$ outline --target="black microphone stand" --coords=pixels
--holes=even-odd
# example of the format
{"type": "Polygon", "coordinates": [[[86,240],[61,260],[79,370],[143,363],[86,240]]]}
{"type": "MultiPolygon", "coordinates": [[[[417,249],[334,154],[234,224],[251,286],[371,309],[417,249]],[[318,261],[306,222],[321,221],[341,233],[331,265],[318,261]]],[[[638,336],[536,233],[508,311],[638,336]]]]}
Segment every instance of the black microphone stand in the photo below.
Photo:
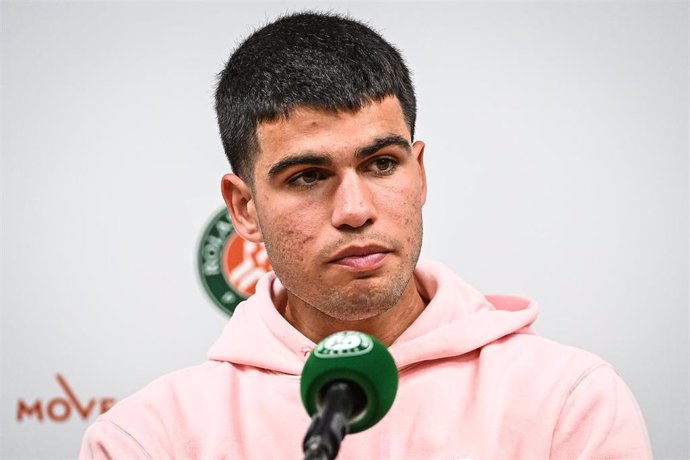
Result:
{"type": "Polygon", "coordinates": [[[334,460],[337,454],[342,440],[349,430],[349,423],[355,403],[355,392],[349,383],[342,381],[331,383],[325,390],[322,400],[323,404],[314,415],[310,426],[303,440],[304,460],[334,460]]]}

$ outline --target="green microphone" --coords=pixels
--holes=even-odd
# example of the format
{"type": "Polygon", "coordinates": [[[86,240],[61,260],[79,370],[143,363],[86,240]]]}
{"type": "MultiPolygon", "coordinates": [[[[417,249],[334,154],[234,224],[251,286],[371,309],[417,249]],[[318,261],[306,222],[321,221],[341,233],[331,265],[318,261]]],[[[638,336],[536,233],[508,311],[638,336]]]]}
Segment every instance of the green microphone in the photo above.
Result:
{"type": "Polygon", "coordinates": [[[308,414],[313,418],[303,443],[305,459],[334,459],[338,452],[341,441],[347,433],[356,433],[367,429],[374,425],[386,415],[394,400],[398,383],[398,372],[394,360],[384,345],[375,338],[361,332],[353,331],[341,331],[327,337],[318,344],[305,363],[301,379],[301,397],[308,414]]]}

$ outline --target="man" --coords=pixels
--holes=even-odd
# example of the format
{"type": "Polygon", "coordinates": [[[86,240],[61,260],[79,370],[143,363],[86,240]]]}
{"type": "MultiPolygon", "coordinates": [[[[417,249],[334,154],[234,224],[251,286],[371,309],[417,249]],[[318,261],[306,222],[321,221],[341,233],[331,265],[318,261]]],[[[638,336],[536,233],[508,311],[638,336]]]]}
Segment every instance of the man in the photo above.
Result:
{"type": "Polygon", "coordinates": [[[106,412],[86,433],[80,456],[87,458],[298,458],[309,419],[299,399],[299,378],[304,361],[317,342],[336,330],[360,330],[378,338],[390,348],[400,372],[399,392],[389,414],[372,429],[346,438],[338,456],[343,459],[396,458],[647,458],[651,456],[646,429],[633,395],[609,365],[596,356],[537,337],[529,327],[536,317],[536,307],[530,300],[513,296],[483,296],[437,262],[418,262],[422,238],[422,207],[427,197],[423,142],[414,140],[415,98],[408,71],[398,52],[367,26],[338,16],[308,13],[287,16],[253,33],[232,55],[217,85],[216,104],[222,142],[234,172],[222,178],[222,192],[237,231],[248,241],[265,243],[274,271],[259,282],[255,295],[239,306],[222,335],[209,352],[209,362],[163,377],[106,412]]]}

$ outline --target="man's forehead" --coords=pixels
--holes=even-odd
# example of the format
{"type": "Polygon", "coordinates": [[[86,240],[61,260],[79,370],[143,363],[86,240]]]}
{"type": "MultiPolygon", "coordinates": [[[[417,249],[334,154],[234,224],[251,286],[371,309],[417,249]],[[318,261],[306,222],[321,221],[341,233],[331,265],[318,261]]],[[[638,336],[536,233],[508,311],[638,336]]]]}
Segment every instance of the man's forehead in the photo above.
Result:
{"type": "Polygon", "coordinates": [[[313,142],[321,143],[349,141],[355,143],[359,140],[363,142],[386,135],[397,134],[409,139],[410,133],[400,103],[396,97],[390,96],[380,101],[373,101],[356,110],[332,110],[309,106],[301,106],[294,109],[286,116],[282,116],[274,120],[262,122],[257,126],[257,137],[260,152],[269,152],[275,148],[281,149],[291,145],[298,149],[300,145],[306,146],[313,142]]]}

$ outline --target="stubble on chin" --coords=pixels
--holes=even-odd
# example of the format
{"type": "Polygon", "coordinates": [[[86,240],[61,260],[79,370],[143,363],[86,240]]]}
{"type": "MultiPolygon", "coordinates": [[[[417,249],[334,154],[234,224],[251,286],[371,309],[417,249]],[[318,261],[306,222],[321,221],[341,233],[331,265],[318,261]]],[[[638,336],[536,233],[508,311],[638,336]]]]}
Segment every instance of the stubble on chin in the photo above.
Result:
{"type": "MultiPolygon", "coordinates": [[[[300,303],[308,309],[315,310],[337,321],[357,321],[373,318],[386,312],[398,304],[412,279],[414,270],[421,251],[422,233],[421,215],[420,214],[418,231],[413,233],[406,242],[407,253],[392,252],[401,257],[400,264],[389,276],[374,277],[370,284],[365,280],[356,281],[347,286],[333,285],[317,274],[315,279],[305,286],[302,272],[298,273],[298,265],[293,261],[281,260],[273,266],[277,276],[292,298],[299,304],[300,303]]],[[[349,243],[345,238],[319,251],[319,258],[326,261],[328,256],[349,243]]],[[[377,241],[397,250],[405,246],[385,235],[378,234],[370,236],[373,241],[377,241]]],[[[284,254],[299,254],[299,251],[289,252],[284,254]]],[[[270,258],[271,249],[267,243],[270,258]]]]}
{"type": "Polygon", "coordinates": [[[390,279],[380,280],[376,285],[369,287],[363,287],[353,286],[349,289],[331,290],[328,296],[321,301],[319,305],[314,306],[323,313],[337,320],[344,321],[355,321],[369,319],[385,313],[396,305],[400,300],[412,276],[411,271],[409,275],[400,274],[390,279]]]}

